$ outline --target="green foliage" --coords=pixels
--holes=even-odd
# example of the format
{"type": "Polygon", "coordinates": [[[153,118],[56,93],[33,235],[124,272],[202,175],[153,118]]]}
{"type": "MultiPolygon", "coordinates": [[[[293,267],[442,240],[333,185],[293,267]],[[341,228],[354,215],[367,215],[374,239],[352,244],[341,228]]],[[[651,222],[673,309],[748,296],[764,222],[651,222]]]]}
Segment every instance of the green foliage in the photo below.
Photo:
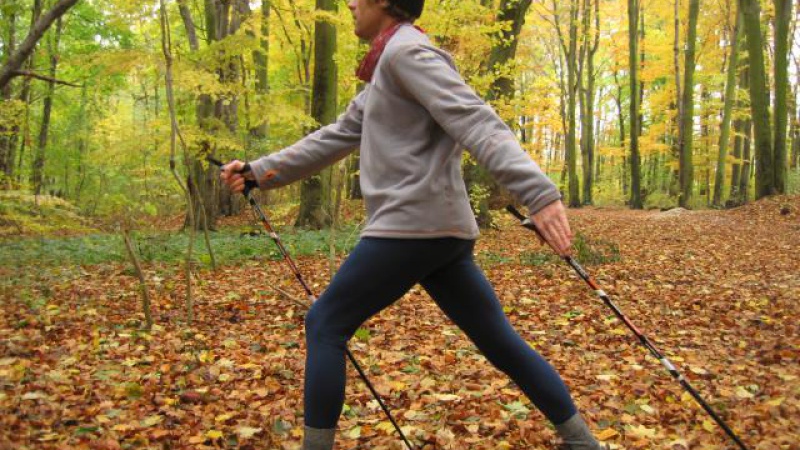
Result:
{"type": "Polygon", "coordinates": [[[627,200],[619,186],[618,180],[604,179],[600,182],[595,184],[595,189],[593,193],[593,198],[595,206],[624,206],[627,200]]]}
{"type": "MultiPolygon", "coordinates": [[[[575,237],[573,244],[573,257],[583,265],[595,265],[621,261],[621,257],[618,244],[612,242],[599,239],[590,239],[583,234],[578,232],[575,237]]],[[[521,252],[519,255],[519,261],[521,265],[536,266],[541,266],[554,263],[559,263],[562,259],[551,251],[544,250],[542,251],[521,252]]]]}
{"type": "Polygon", "coordinates": [[[501,264],[505,264],[509,263],[513,261],[513,259],[509,257],[495,252],[489,251],[482,251],[477,254],[477,260],[479,265],[487,267],[493,266],[501,264]]]}
{"type": "Polygon", "coordinates": [[[800,194],[800,168],[798,169],[791,170],[788,172],[787,183],[787,194],[791,195],[796,194],[800,194]]]}
{"type": "Polygon", "coordinates": [[[677,207],[678,203],[677,199],[671,196],[666,193],[660,192],[653,192],[646,197],[644,204],[644,209],[654,209],[665,210],[677,207]]]}
{"type": "Polygon", "coordinates": [[[19,191],[0,191],[0,237],[24,234],[34,234],[73,233],[78,232],[83,233],[93,231],[86,220],[79,215],[77,209],[67,201],[47,195],[37,197],[31,194],[19,191]]]}
{"type": "MultiPolygon", "coordinates": [[[[127,261],[127,256],[122,239],[119,235],[95,234],[76,237],[45,239],[24,238],[4,243],[0,251],[0,267],[28,266],[89,265],[127,261]]],[[[282,257],[268,235],[259,233],[244,233],[238,230],[230,230],[209,235],[218,263],[229,264],[247,260],[270,259],[277,260],[282,257]]],[[[134,235],[134,241],[143,263],[178,263],[184,259],[188,241],[188,233],[151,233],[134,235]]],[[[329,250],[328,231],[281,230],[282,240],[292,256],[326,255],[329,250]]],[[[345,253],[350,251],[354,245],[353,234],[341,229],[336,235],[336,248],[338,252],[345,253]]],[[[202,235],[197,235],[195,245],[195,261],[203,265],[208,265],[210,261],[202,235]]]]}

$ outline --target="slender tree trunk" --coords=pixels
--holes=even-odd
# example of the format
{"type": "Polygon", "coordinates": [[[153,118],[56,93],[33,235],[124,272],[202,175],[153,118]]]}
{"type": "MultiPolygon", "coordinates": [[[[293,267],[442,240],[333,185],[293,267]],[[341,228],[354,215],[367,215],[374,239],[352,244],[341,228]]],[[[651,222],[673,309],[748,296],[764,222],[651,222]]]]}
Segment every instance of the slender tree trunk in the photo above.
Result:
{"type": "Polygon", "coordinates": [[[641,184],[639,142],[638,138],[640,127],[639,122],[640,118],[638,68],[638,37],[639,5],[638,0],[628,0],[629,40],[630,99],[630,150],[631,186],[630,207],[634,209],[643,209],[643,204],[641,194],[641,184]]]}
{"type": "Polygon", "coordinates": [[[722,206],[722,199],[726,169],[727,149],[728,149],[731,119],[734,104],[736,101],[736,73],[738,69],[738,61],[739,35],[741,27],[742,16],[737,7],[736,19],[731,40],[730,55],[728,63],[721,130],[718,149],[719,148],[715,178],[715,185],[713,201],[713,205],[718,207],[722,206]]]}
{"type": "Polygon", "coordinates": [[[582,133],[583,191],[583,205],[593,205],[592,191],[595,178],[595,155],[594,104],[596,76],[594,65],[594,59],[599,47],[599,0],[584,0],[584,15],[583,19],[585,54],[586,61],[585,72],[586,85],[583,91],[582,125],[581,129],[582,133]],[[589,44],[592,34],[589,24],[591,22],[592,12],[591,7],[594,3],[594,31],[593,42],[589,44]]]}
{"type": "Polygon", "coordinates": [[[153,322],[151,307],[151,301],[144,274],[139,259],[136,255],[127,228],[123,232],[123,239],[130,260],[133,265],[139,281],[140,292],[142,297],[142,308],[145,318],[145,330],[152,330],[153,322]]]}
{"type": "Polygon", "coordinates": [[[752,152],[753,121],[749,119],[745,121],[744,128],[745,135],[743,141],[743,163],[744,163],[740,180],[739,190],[740,200],[739,204],[744,204],[748,202],[750,196],[749,193],[750,180],[754,170],[752,169],[755,159],[752,152]]]}
{"type": "Polygon", "coordinates": [[[180,137],[186,169],[190,167],[190,157],[188,149],[182,137],[178,123],[173,90],[172,64],[173,60],[171,46],[171,41],[168,17],[164,0],[159,0],[159,7],[162,50],[165,62],[165,87],[170,119],[170,168],[174,178],[184,194],[187,205],[188,213],[190,234],[184,268],[184,273],[186,285],[186,299],[187,323],[191,327],[194,317],[194,309],[192,264],[196,227],[194,223],[196,216],[193,209],[193,202],[189,188],[185,184],[177,171],[176,160],[176,141],[180,137]]]}
{"type": "MultiPolygon", "coordinates": [[[[44,184],[44,170],[50,122],[51,118],[52,106],[55,89],[55,81],[51,80],[48,84],[47,92],[43,104],[42,123],[39,134],[33,168],[33,174],[32,181],[35,195],[40,195],[44,184]]],[[[49,76],[54,80],[56,75],[59,57],[59,47],[62,31],[63,23],[60,16],[56,21],[55,33],[52,40],[49,45],[50,66],[49,71],[49,76]]]]}
{"type": "Polygon", "coordinates": [[[578,25],[579,9],[578,0],[570,0],[569,49],[567,53],[568,79],[567,91],[568,97],[568,131],[566,140],[569,202],[570,207],[581,207],[579,182],[577,172],[577,122],[576,113],[578,90],[578,80],[580,75],[578,71],[578,53],[577,49],[578,37],[578,25]]]}
{"type": "Polygon", "coordinates": [[[742,146],[743,137],[742,137],[744,122],[742,119],[736,119],[733,124],[734,128],[734,139],[732,156],[735,158],[731,168],[731,177],[729,199],[728,204],[735,204],[738,197],[741,170],[742,146]]]}
{"type": "Polygon", "coordinates": [[[774,176],[775,192],[781,194],[786,193],[787,175],[787,134],[788,120],[789,74],[788,70],[789,44],[789,31],[792,12],[792,0],[774,0],[775,12],[775,49],[774,60],[775,100],[774,109],[775,113],[774,150],[774,176]]]}
{"type": "Polygon", "coordinates": [[[561,51],[559,57],[561,70],[560,77],[562,97],[561,107],[563,125],[565,136],[565,164],[562,176],[562,186],[565,175],[567,179],[568,196],[568,203],[570,207],[577,207],[581,206],[580,197],[580,190],[577,172],[577,137],[576,110],[580,76],[578,72],[578,19],[580,11],[578,0],[570,0],[569,9],[569,22],[567,26],[568,40],[564,36],[560,22],[559,4],[554,0],[551,4],[555,27],[558,37],[561,51]],[[563,78],[564,67],[566,67],[566,83],[563,78]]]}
{"type": "MultiPolygon", "coordinates": [[[[495,71],[501,73],[492,83],[486,97],[487,102],[505,102],[514,98],[514,79],[505,72],[509,63],[513,62],[517,51],[519,35],[525,22],[525,17],[533,0],[501,0],[496,19],[498,23],[504,22],[509,24],[492,48],[484,72],[495,71]]],[[[465,181],[469,192],[474,192],[477,186],[487,194],[478,200],[475,214],[480,228],[488,228],[494,225],[489,211],[497,203],[501,203],[502,192],[499,186],[483,167],[475,163],[465,166],[465,181]]],[[[515,125],[511,122],[507,124],[513,129],[515,125]]]]}
{"type": "Polygon", "coordinates": [[[739,7],[743,14],[744,28],[749,58],[750,103],[755,145],[756,175],[756,199],[775,194],[777,190],[775,184],[775,165],[772,142],[769,109],[769,94],[767,87],[766,75],[763,51],[763,43],[760,20],[760,6],[758,0],[739,0],[739,7]]]}
{"type": "MultiPolygon", "coordinates": [[[[337,105],[337,80],[336,65],[334,59],[336,48],[336,29],[334,24],[318,19],[315,23],[314,65],[312,110],[312,115],[320,126],[324,126],[335,121],[337,105]]],[[[295,225],[299,227],[306,227],[318,229],[330,225],[333,211],[325,211],[325,191],[326,179],[331,176],[331,169],[325,169],[323,173],[312,176],[302,182],[301,187],[300,211],[295,225]]],[[[337,5],[336,0],[316,0],[316,7],[317,11],[337,11],[337,5]]]]}
{"type": "Polygon", "coordinates": [[[697,26],[700,0],[689,0],[689,10],[685,59],[684,66],[684,88],[682,102],[681,133],[680,145],[679,174],[681,191],[678,205],[688,209],[691,205],[694,181],[693,152],[694,88],[695,56],[697,26]]]}
{"type": "MultiPolygon", "coordinates": [[[[680,35],[680,8],[681,0],[674,0],[674,25],[673,58],[675,91],[674,104],[677,108],[674,123],[677,127],[677,135],[673,134],[672,156],[675,160],[680,161],[681,143],[681,139],[683,135],[682,124],[683,112],[681,74],[680,59],[681,54],[680,35]]],[[[680,172],[677,168],[671,171],[670,190],[670,196],[679,196],[680,172]]]]}
{"type": "MultiPolygon", "coordinates": [[[[796,92],[793,96],[791,104],[792,117],[790,133],[792,139],[791,143],[792,152],[790,160],[790,167],[795,170],[800,170],[800,112],[798,112],[797,103],[797,96],[796,92]]],[[[800,77],[799,73],[797,77],[800,77]]]]}
{"type": "MultiPolygon", "coordinates": [[[[272,1],[268,0],[262,0],[261,12],[259,48],[253,51],[253,58],[255,67],[256,81],[255,90],[257,95],[264,97],[268,96],[270,91],[268,74],[269,70],[269,50],[270,26],[269,21],[272,1]]],[[[263,121],[251,130],[251,135],[261,142],[268,137],[269,131],[269,114],[264,114],[263,121]]]]}
{"type": "MultiPolygon", "coordinates": [[[[743,176],[745,179],[744,168],[749,164],[748,158],[743,155],[743,150],[745,146],[745,135],[749,133],[749,121],[742,117],[734,121],[735,130],[734,145],[734,158],[738,161],[734,163],[732,169],[731,192],[728,204],[732,206],[738,206],[743,203],[741,187],[743,176]]],[[[738,80],[738,86],[740,90],[746,90],[749,85],[749,70],[745,59],[740,59],[740,64],[738,80]]],[[[749,105],[744,98],[739,97],[736,102],[737,106],[737,115],[741,116],[744,111],[749,109],[749,105]]],[[[740,31],[740,50],[746,46],[746,35],[740,31]]]]}
{"type": "MultiPolygon", "coordinates": [[[[188,163],[188,174],[186,182],[193,206],[187,210],[187,215],[184,223],[185,227],[191,226],[197,229],[215,229],[217,212],[217,194],[215,189],[216,177],[216,169],[209,167],[197,157],[193,157],[188,163]]],[[[185,0],[179,0],[178,5],[180,14],[185,28],[190,50],[194,53],[199,52],[200,48],[195,25],[191,15],[191,10],[185,0]]],[[[195,106],[197,122],[201,129],[208,129],[214,110],[212,101],[209,95],[201,93],[195,106]]],[[[217,41],[216,9],[212,0],[206,0],[204,4],[206,23],[206,37],[209,42],[217,41]]],[[[199,141],[200,153],[206,155],[212,152],[211,143],[203,139],[199,141]]]]}

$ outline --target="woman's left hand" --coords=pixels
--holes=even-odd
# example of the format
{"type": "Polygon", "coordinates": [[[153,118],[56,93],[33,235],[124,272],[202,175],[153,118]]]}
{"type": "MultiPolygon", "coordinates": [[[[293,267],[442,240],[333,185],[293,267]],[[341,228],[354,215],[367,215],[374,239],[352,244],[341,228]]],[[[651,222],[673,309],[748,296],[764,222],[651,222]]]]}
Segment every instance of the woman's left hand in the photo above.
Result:
{"type": "Polygon", "coordinates": [[[561,201],[557,200],[549,204],[530,217],[530,219],[536,227],[539,232],[540,238],[552,248],[558,255],[563,257],[571,255],[571,249],[573,234],[570,228],[566,214],[566,210],[561,201]]]}

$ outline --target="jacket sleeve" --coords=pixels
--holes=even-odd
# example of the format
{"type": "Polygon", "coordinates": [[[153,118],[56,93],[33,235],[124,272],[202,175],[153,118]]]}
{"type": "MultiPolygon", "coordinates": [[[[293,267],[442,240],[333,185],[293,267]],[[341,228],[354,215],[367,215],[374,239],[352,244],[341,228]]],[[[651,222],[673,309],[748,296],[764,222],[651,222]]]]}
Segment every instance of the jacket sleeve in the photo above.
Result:
{"type": "Polygon", "coordinates": [[[556,186],[521,147],[513,133],[492,108],[483,101],[465,82],[456,70],[449,56],[441,50],[424,44],[411,44],[399,48],[394,52],[385,69],[401,94],[412,98],[423,106],[451,137],[465,147],[476,160],[489,171],[492,176],[526,206],[532,214],[561,197],[556,186]]]}
{"type": "Polygon", "coordinates": [[[272,154],[267,155],[250,162],[251,169],[261,189],[271,189],[284,186],[298,180],[311,176],[346,156],[360,145],[364,105],[366,97],[366,91],[361,91],[350,104],[345,112],[338,117],[337,121],[318,130],[308,135],[292,145],[272,154]]]}

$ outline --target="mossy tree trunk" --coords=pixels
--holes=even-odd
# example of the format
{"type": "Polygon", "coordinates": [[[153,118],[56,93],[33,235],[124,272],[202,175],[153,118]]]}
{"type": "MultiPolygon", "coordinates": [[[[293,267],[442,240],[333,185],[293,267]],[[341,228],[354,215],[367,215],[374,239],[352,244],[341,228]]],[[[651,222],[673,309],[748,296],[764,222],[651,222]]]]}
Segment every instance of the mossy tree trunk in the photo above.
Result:
{"type": "MultiPolygon", "coordinates": [[[[337,98],[337,76],[334,58],[337,43],[336,38],[336,28],[332,23],[318,19],[315,23],[314,42],[314,67],[311,111],[314,118],[321,127],[331,123],[336,120],[337,98]]],[[[331,169],[326,169],[321,173],[302,181],[301,188],[300,209],[295,226],[318,229],[331,225],[332,213],[325,208],[328,203],[325,198],[330,194],[327,181],[331,175],[331,169]]],[[[333,0],[316,0],[316,10],[335,12],[337,8],[337,2],[333,0]]]]}

